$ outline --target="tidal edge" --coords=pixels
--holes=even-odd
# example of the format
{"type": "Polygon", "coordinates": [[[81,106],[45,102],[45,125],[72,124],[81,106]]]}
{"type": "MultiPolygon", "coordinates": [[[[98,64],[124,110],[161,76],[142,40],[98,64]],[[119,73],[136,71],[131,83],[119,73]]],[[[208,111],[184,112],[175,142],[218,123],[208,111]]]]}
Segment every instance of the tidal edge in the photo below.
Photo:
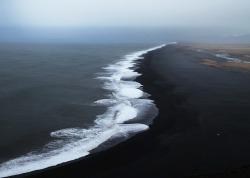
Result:
{"type": "MultiPolygon", "coordinates": [[[[83,158],[56,166],[42,170],[20,175],[15,177],[53,178],[58,177],[134,177],[168,177],[172,178],[177,177],[250,177],[250,167],[246,167],[238,169],[227,169],[234,167],[239,167],[241,164],[231,164],[226,166],[222,169],[223,166],[213,166],[214,162],[217,158],[211,152],[200,159],[204,159],[211,157],[211,162],[204,166],[205,162],[198,159],[211,148],[198,147],[201,143],[208,147],[212,142],[219,143],[221,138],[217,138],[216,135],[210,136],[204,136],[208,141],[203,142],[204,137],[196,135],[201,135],[204,131],[198,118],[202,114],[208,112],[197,109],[195,104],[191,102],[193,91],[198,92],[187,83],[178,81],[180,75],[184,75],[190,79],[193,77],[191,73],[178,70],[178,64],[173,59],[185,58],[187,63],[183,64],[194,68],[201,67],[197,72],[201,70],[207,70],[215,77],[219,70],[210,66],[205,66],[194,60],[198,57],[213,57],[206,54],[208,56],[201,56],[195,52],[191,52],[177,45],[169,45],[163,48],[151,51],[144,55],[145,59],[138,61],[137,68],[137,72],[143,74],[135,80],[143,85],[143,90],[151,95],[149,98],[154,101],[159,110],[159,114],[154,120],[148,131],[140,133],[129,139],[107,150],[91,154],[83,158]],[[197,154],[193,154],[201,149],[205,148],[197,154]],[[163,66],[171,65],[165,70],[163,66]],[[171,59],[172,63],[166,60],[171,59]],[[185,52],[189,53],[187,57],[185,52]],[[176,69],[167,71],[167,70],[167,69],[176,69]]],[[[203,80],[202,75],[195,75],[197,80],[203,80]]],[[[228,77],[226,71],[220,71],[218,72],[228,77]]],[[[219,98],[213,98],[214,103],[219,98]]],[[[212,134],[212,131],[207,132],[212,134]]]]}

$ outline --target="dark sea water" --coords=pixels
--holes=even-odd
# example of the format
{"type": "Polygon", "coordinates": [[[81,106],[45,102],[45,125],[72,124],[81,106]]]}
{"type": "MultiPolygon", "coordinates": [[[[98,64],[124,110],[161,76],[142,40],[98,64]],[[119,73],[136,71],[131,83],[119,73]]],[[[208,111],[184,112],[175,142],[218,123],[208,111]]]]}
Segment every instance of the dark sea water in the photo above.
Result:
{"type": "Polygon", "coordinates": [[[148,125],[158,112],[152,100],[147,99],[148,95],[142,91],[142,86],[133,80],[140,75],[134,71],[136,61],[142,60],[141,55],[154,48],[158,44],[122,44],[116,45],[96,44],[0,44],[0,177],[19,174],[55,165],[88,155],[90,151],[97,148],[106,143],[106,147],[115,143],[111,140],[124,140],[134,134],[148,129],[148,125]]]}

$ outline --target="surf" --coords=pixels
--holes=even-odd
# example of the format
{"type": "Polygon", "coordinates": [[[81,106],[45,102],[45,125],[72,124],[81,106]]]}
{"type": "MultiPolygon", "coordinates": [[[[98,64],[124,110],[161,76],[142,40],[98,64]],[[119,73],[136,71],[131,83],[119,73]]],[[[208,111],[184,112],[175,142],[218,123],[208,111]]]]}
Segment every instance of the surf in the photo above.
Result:
{"type": "Polygon", "coordinates": [[[135,78],[141,75],[133,69],[137,61],[143,59],[143,55],[151,51],[164,47],[166,45],[161,45],[156,47],[132,53],[125,56],[116,63],[103,68],[105,75],[96,79],[104,81],[103,88],[109,92],[108,98],[98,100],[93,103],[97,105],[107,106],[106,112],[96,117],[95,124],[87,129],[79,128],[68,128],[55,131],[50,133],[51,138],[52,137],[57,139],[49,143],[41,150],[31,152],[27,154],[0,164],[0,177],[12,176],[37,170],[43,169],[80,158],[89,155],[91,150],[95,149],[103,143],[109,140],[117,137],[126,138],[129,136],[149,129],[148,125],[141,123],[139,116],[148,108],[155,107],[153,101],[148,99],[146,94],[142,91],[140,83],[134,81],[135,78]]]}

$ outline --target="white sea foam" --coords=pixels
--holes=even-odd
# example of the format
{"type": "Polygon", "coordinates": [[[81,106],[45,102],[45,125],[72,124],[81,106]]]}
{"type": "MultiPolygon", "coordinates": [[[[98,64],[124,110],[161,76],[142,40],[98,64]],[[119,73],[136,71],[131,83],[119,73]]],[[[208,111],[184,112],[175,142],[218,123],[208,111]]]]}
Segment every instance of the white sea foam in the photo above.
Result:
{"type": "Polygon", "coordinates": [[[74,139],[66,144],[62,145],[62,148],[57,148],[45,153],[36,153],[38,154],[31,153],[9,161],[2,164],[0,168],[0,176],[3,177],[20,174],[36,170],[44,169],[44,168],[77,159],[78,158],[83,157],[89,154],[89,151],[95,148],[101,144],[117,134],[126,136],[126,134],[133,132],[139,132],[148,129],[148,126],[143,124],[132,124],[120,125],[116,124],[109,127],[99,128],[95,128],[84,130],[86,129],[65,129],[51,133],[51,136],[58,138],[63,138],[67,137],[80,138],[77,141],[74,139]]]}
{"type": "Polygon", "coordinates": [[[144,93],[140,90],[135,88],[129,87],[125,87],[127,88],[122,88],[119,92],[118,94],[125,97],[132,98],[140,98],[143,94],[144,93]]]}
{"type": "Polygon", "coordinates": [[[114,99],[100,99],[102,100],[98,100],[93,103],[96,103],[94,104],[107,106],[112,105],[118,103],[118,101],[114,99]]]}
{"type": "Polygon", "coordinates": [[[142,55],[148,52],[166,46],[162,45],[151,49],[136,52],[125,56],[121,61],[104,68],[109,76],[103,77],[99,77],[99,79],[105,80],[103,88],[110,91],[110,98],[95,101],[94,103],[99,105],[108,106],[107,111],[103,114],[96,117],[95,125],[87,129],[79,128],[71,128],[59,130],[51,133],[51,137],[57,139],[57,141],[53,141],[46,145],[42,151],[29,153],[25,155],[1,164],[0,167],[0,177],[3,177],[20,174],[36,170],[42,169],[79,158],[88,155],[90,151],[111,138],[117,136],[122,137],[128,134],[140,132],[149,129],[147,125],[138,123],[128,124],[123,123],[134,119],[141,114],[140,111],[152,105],[152,101],[148,99],[141,99],[144,91],[140,90],[141,84],[134,81],[126,81],[122,79],[132,79],[141,75],[130,68],[134,66],[136,60],[143,59],[142,55]]]}

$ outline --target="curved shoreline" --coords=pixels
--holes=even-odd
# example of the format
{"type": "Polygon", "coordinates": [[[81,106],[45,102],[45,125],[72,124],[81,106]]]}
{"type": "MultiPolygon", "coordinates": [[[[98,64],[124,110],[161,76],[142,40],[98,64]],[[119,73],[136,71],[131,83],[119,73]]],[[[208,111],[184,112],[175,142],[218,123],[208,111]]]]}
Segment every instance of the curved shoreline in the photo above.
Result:
{"type": "MultiPolygon", "coordinates": [[[[115,71],[111,76],[103,77],[98,77],[106,81],[104,87],[105,89],[113,91],[112,93],[113,98],[109,99],[111,100],[111,99],[115,100],[117,96],[113,93],[114,92],[112,87],[115,87],[112,85],[118,85],[118,81],[120,81],[123,75],[129,75],[127,76],[136,75],[140,75],[132,69],[128,69],[136,66],[133,65],[139,61],[137,60],[140,60],[142,55],[150,51],[153,51],[161,48],[166,45],[160,45],[146,50],[142,50],[126,55],[123,60],[114,64],[111,64],[107,67],[105,67],[106,70],[110,69],[115,71]],[[123,70],[127,71],[126,74],[123,70]],[[111,82],[114,80],[114,83],[111,82]]],[[[42,172],[53,169],[53,168],[62,166],[70,164],[79,160],[87,158],[86,156],[80,158],[73,160],[75,159],[65,162],[63,162],[57,165],[53,166],[46,167],[42,169],[36,169],[32,171],[16,175],[13,177],[20,177],[32,175],[36,175],[37,173],[42,172]]],[[[138,126],[142,127],[133,132],[141,132],[143,126],[143,130],[147,130],[148,126],[144,125],[145,124],[133,123],[133,120],[131,124],[122,124],[121,127],[128,125],[128,126],[132,125],[133,126],[138,126]]],[[[109,146],[105,146],[105,149],[100,149],[98,146],[89,152],[93,154],[90,157],[95,154],[98,154],[96,150],[106,150],[106,149],[111,147],[109,146]]],[[[136,84],[136,86],[125,85],[127,80],[125,80],[122,85],[123,85],[129,89],[138,90],[139,92],[139,90],[136,84]]],[[[121,94],[126,94],[126,96],[129,100],[130,97],[138,99],[136,98],[141,98],[141,96],[132,96],[121,92],[121,94]]],[[[121,122],[125,122],[124,121],[120,119],[118,123],[118,124],[121,122]]],[[[131,82],[128,84],[132,84],[132,80],[131,82]]],[[[151,103],[151,101],[147,99],[150,103],[151,103]]],[[[59,130],[59,131],[61,135],[61,130],[59,130]]],[[[133,84],[136,83],[135,80],[133,84]]],[[[115,86],[116,88],[119,86],[115,86]]],[[[131,104],[129,104],[130,106],[131,108],[131,104]]],[[[143,104],[146,105],[147,103],[143,104]]],[[[143,93],[143,91],[140,92],[143,93]]],[[[129,117],[128,120],[130,119],[129,117]]]]}
{"type": "MultiPolygon", "coordinates": [[[[35,172],[20,176],[37,177],[117,177],[122,175],[122,177],[178,177],[217,172],[249,164],[248,149],[250,145],[247,141],[249,137],[248,133],[242,130],[235,134],[234,130],[236,126],[240,127],[246,118],[245,113],[248,112],[246,105],[249,99],[248,88],[250,84],[245,83],[250,80],[244,75],[221,70],[210,66],[206,66],[198,62],[198,59],[207,58],[215,58],[207,54],[202,54],[189,50],[181,46],[178,45],[174,46],[168,46],[161,49],[149,52],[145,55],[145,59],[139,62],[137,71],[142,75],[135,80],[143,85],[143,91],[151,94],[150,99],[154,100],[159,110],[159,114],[154,120],[148,131],[136,135],[128,140],[117,145],[105,151],[93,154],[78,160],[41,171],[35,172]],[[241,86],[242,96],[238,96],[234,92],[238,86],[241,86]],[[234,114],[237,114],[239,120],[234,120],[234,114]],[[222,115],[230,111],[232,115],[222,115]],[[237,82],[237,86],[231,82],[237,82]],[[234,103],[231,101],[237,101],[237,105],[234,103]]],[[[209,177],[215,177],[219,175],[206,176],[209,177]]]]}

